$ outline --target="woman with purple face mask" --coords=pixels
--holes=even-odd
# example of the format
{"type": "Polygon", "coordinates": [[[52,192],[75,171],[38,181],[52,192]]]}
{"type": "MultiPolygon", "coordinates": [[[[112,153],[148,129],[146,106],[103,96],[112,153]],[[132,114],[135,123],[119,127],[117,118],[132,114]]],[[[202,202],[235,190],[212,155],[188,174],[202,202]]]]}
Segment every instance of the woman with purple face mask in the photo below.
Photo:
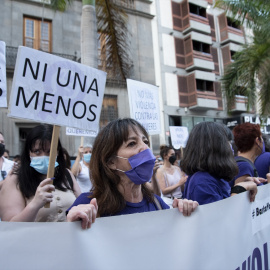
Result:
{"type": "MultiPolygon", "coordinates": [[[[71,221],[82,220],[82,228],[89,228],[97,216],[99,217],[119,215],[154,211],[162,209],[167,209],[170,207],[164,203],[162,199],[149,190],[146,183],[151,179],[156,159],[149,147],[149,140],[147,132],[139,122],[129,118],[115,120],[111,122],[99,132],[94,142],[90,166],[91,178],[93,186],[91,192],[81,194],[70,208],[66,220],[71,221]]],[[[179,209],[185,216],[189,216],[197,207],[198,203],[194,201],[188,200],[175,199],[172,206],[179,209]]]]}

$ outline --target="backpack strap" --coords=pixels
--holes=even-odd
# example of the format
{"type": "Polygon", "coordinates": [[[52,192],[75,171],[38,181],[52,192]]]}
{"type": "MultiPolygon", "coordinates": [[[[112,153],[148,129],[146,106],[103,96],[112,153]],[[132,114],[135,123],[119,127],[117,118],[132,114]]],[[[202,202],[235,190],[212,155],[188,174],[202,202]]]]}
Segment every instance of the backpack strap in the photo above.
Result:
{"type": "Polygon", "coordinates": [[[241,156],[236,156],[238,157],[235,157],[236,162],[246,162],[250,164],[253,169],[254,173],[254,177],[258,177],[259,176],[256,168],[253,162],[252,162],[248,159],[241,156]]]}
{"type": "Polygon", "coordinates": [[[163,209],[158,199],[154,196],[154,203],[158,210],[163,210],[163,209]]]}

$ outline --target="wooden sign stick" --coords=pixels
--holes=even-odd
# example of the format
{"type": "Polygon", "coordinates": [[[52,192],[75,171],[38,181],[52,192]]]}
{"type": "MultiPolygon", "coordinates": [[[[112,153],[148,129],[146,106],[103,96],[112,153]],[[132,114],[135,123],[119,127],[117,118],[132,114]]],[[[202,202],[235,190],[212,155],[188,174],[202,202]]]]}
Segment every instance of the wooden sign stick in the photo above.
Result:
{"type": "Polygon", "coordinates": [[[80,146],[83,146],[84,142],[84,137],[82,135],[81,139],[81,143],[80,146]]]}
{"type": "MultiPolygon", "coordinates": [[[[49,163],[47,175],[47,178],[50,178],[54,177],[55,166],[55,162],[57,154],[58,143],[60,130],[60,126],[54,125],[53,128],[52,138],[51,143],[50,150],[49,163]]],[[[50,208],[50,204],[49,202],[44,205],[44,208],[50,208]]],[[[53,181],[51,181],[51,183],[52,185],[53,181]]]]}

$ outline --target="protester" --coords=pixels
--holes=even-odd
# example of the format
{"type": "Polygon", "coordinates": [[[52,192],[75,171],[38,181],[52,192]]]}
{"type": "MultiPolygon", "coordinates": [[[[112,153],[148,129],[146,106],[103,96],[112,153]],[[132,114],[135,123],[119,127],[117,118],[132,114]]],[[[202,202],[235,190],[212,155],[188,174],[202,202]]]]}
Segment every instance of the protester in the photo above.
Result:
{"type": "Polygon", "coordinates": [[[14,164],[14,162],[4,157],[5,149],[5,142],[4,137],[2,132],[0,132],[0,168],[1,172],[0,177],[0,181],[4,180],[7,176],[8,174],[11,170],[14,164]]]}
{"type": "Polygon", "coordinates": [[[51,143],[53,128],[51,125],[39,125],[32,129],[27,136],[21,158],[21,165],[17,174],[14,173],[8,176],[4,182],[0,191],[0,218],[4,221],[25,221],[29,222],[34,221],[46,222],[59,221],[66,221],[65,211],[74,201],[80,193],[79,187],[74,177],[69,170],[66,169],[63,152],[60,140],[58,141],[57,156],[55,163],[55,171],[53,184],[50,183],[51,179],[46,176],[48,168],[51,143]],[[50,203],[50,208],[43,207],[46,203],[50,203]]]}
{"type": "Polygon", "coordinates": [[[176,158],[175,151],[172,146],[160,145],[160,156],[162,157],[164,164],[157,171],[156,177],[158,181],[163,197],[162,197],[166,204],[172,206],[173,201],[174,197],[179,199],[182,198],[182,192],[184,189],[184,185],[188,177],[181,171],[179,167],[174,165],[176,158]]]}
{"type": "Polygon", "coordinates": [[[5,151],[3,155],[4,158],[9,159],[10,155],[9,157],[9,153],[10,153],[8,149],[5,148],[5,151]]]}
{"type": "Polygon", "coordinates": [[[194,127],[190,133],[185,150],[185,153],[181,165],[182,170],[189,176],[185,185],[184,198],[195,200],[201,205],[218,201],[247,190],[249,191],[250,201],[254,201],[257,190],[256,184],[252,181],[242,182],[231,188],[228,183],[238,172],[238,168],[234,158],[224,125],[216,122],[202,122],[194,126],[194,127]]]}
{"type": "Polygon", "coordinates": [[[270,147],[269,136],[268,136],[265,134],[262,135],[263,139],[263,149],[262,154],[258,156],[255,160],[254,164],[258,172],[259,177],[266,178],[267,178],[267,175],[270,171],[270,147]]]}
{"type": "Polygon", "coordinates": [[[248,123],[244,123],[234,127],[233,131],[234,137],[234,141],[237,147],[238,151],[238,157],[235,157],[238,166],[239,172],[235,177],[230,183],[231,187],[236,183],[245,181],[247,177],[251,177],[251,181],[254,177],[255,178],[260,181],[258,183],[260,186],[261,182],[266,182],[264,178],[258,177],[257,169],[254,164],[255,158],[262,153],[263,147],[263,141],[262,134],[260,130],[260,125],[256,124],[248,123]]]}
{"type": "Polygon", "coordinates": [[[89,167],[92,151],[92,145],[84,145],[86,146],[81,146],[79,147],[77,156],[71,170],[73,174],[78,182],[79,185],[82,192],[88,192],[92,189],[92,184],[90,178],[89,167]]]}
{"type": "MultiPolygon", "coordinates": [[[[76,200],[70,209],[67,216],[68,221],[82,220],[82,228],[89,228],[97,216],[103,217],[152,211],[170,208],[163,201],[163,200],[148,189],[146,183],[151,179],[156,159],[149,148],[149,140],[147,132],[139,122],[129,118],[115,120],[111,122],[100,131],[95,140],[90,164],[91,178],[93,185],[91,193],[82,193],[76,200]]],[[[189,216],[195,209],[199,203],[188,200],[174,199],[173,207],[179,209],[185,216],[189,216]]]]}

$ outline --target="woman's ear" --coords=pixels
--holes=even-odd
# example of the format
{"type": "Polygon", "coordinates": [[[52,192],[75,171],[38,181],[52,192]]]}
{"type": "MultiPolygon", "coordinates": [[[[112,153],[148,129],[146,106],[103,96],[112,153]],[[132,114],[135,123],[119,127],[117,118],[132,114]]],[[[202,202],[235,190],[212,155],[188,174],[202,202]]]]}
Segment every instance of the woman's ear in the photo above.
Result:
{"type": "Polygon", "coordinates": [[[116,170],[116,165],[114,161],[116,159],[111,158],[113,159],[110,159],[107,163],[108,167],[113,170],[116,170]]]}

